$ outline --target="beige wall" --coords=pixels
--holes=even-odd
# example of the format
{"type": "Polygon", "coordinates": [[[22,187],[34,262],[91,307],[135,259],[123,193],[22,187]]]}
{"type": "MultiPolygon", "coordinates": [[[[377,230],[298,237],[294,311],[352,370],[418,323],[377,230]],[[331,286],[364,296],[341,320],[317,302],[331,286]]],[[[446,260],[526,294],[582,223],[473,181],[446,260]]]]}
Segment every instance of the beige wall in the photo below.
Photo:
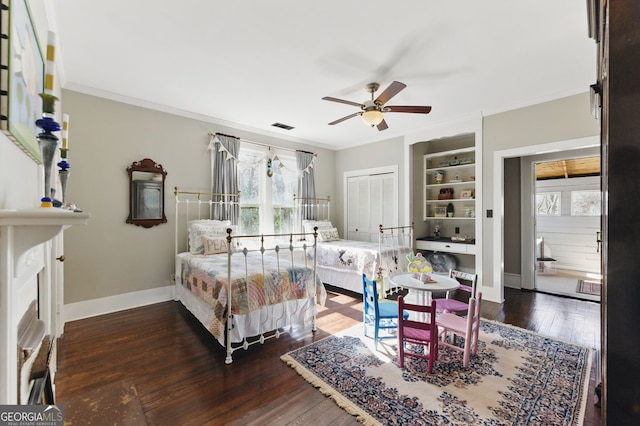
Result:
{"type": "MultiPolygon", "coordinates": [[[[210,160],[207,149],[209,132],[220,132],[280,147],[292,147],[291,142],[248,133],[201,121],[65,90],[63,94],[65,110],[70,116],[69,145],[72,174],[68,186],[68,199],[92,215],[88,226],[71,228],[65,235],[66,256],[65,269],[65,304],[171,285],[170,276],[174,268],[174,231],[175,221],[173,187],[194,190],[208,190],[210,160]],[[131,163],[147,157],[162,165],[167,172],[165,202],[168,223],[147,229],[125,223],[128,213],[128,177],[126,169],[131,163]]],[[[294,147],[317,153],[316,178],[318,193],[334,196],[334,152],[305,145],[294,147]]]]}
{"type": "MultiPolygon", "coordinates": [[[[331,201],[336,208],[338,214],[332,216],[332,221],[339,230],[344,229],[344,173],[388,166],[398,166],[398,181],[399,209],[398,216],[401,226],[405,208],[409,204],[405,199],[403,190],[404,180],[404,155],[405,149],[403,137],[400,137],[337,151],[335,155],[335,203],[331,201]]],[[[318,189],[317,192],[318,196],[322,194],[318,189]]]]}
{"type": "MultiPolygon", "coordinates": [[[[493,209],[494,203],[494,152],[523,147],[532,147],[535,151],[535,146],[555,142],[570,140],[599,135],[599,121],[593,118],[590,112],[589,95],[585,93],[485,117],[483,121],[483,207],[482,218],[484,239],[482,243],[483,257],[483,287],[493,287],[500,282],[500,277],[494,277],[494,265],[501,260],[494,258],[494,232],[499,231],[494,227],[500,222],[495,213],[493,218],[486,218],[486,209],[493,209]]],[[[520,235],[505,234],[504,247],[512,247],[520,241],[520,235]]],[[[511,200],[505,200],[505,205],[510,204],[511,200]]]]}

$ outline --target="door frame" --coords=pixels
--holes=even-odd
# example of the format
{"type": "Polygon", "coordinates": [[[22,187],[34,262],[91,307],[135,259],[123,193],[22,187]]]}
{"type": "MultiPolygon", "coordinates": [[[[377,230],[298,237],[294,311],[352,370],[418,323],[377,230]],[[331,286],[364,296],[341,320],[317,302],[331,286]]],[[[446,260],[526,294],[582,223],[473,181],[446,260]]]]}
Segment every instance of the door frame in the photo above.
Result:
{"type": "MultiPolygon", "coordinates": [[[[504,300],[504,164],[504,160],[508,158],[531,156],[600,146],[600,135],[596,135],[587,137],[494,151],[493,199],[493,211],[495,224],[493,236],[493,272],[494,282],[500,285],[494,287],[494,291],[491,295],[490,300],[504,300]]],[[[525,278],[525,273],[533,280],[535,250],[533,230],[533,197],[530,192],[530,196],[521,196],[522,201],[521,210],[521,283],[525,278]]],[[[532,183],[521,181],[521,188],[532,188],[532,183]]],[[[528,174],[521,171],[521,175],[523,179],[527,176],[532,180],[532,172],[528,174]]]]}

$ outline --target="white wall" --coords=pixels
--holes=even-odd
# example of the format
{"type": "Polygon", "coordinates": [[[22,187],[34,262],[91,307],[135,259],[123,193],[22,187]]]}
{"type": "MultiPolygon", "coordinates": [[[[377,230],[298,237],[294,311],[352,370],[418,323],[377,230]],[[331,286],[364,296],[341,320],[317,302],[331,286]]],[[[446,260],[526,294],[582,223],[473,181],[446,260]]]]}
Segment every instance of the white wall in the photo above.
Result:
{"type": "Polygon", "coordinates": [[[600,255],[597,251],[596,233],[600,231],[600,216],[571,216],[571,192],[583,190],[600,190],[600,176],[565,179],[555,179],[536,182],[537,193],[560,192],[561,207],[559,216],[547,215],[538,215],[536,223],[536,238],[544,238],[545,244],[551,251],[546,251],[545,256],[557,259],[556,268],[561,269],[600,273],[600,255]]]}
{"type": "MultiPolygon", "coordinates": [[[[336,185],[334,189],[336,195],[335,202],[338,214],[331,216],[335,226],[339,229],[344,229],[344,195],[343,180],[345,172],[372,169],[390,166],[398,166],[398,202],[399,210],[398,215],[399,225],[405,225],[405,215],[408,208],[408,202],[404,193],[405,180],[404,176],[405,162],[405,147],[403,138],[395,138],[387,140],[356,147],[340,150],[335,153],[335,169],[336,185]]],[[[322,192],[316,190],[318,196],[323,196],[322,192]]]]}
{"type": "MultiPolygon", "coordinates": [[[[490,300],[501,301],[503,296],[502,290],[504,277],[504,240],[508,238],[520,241],[521,235],[507,235],[503,234],[504,218],[503,182],[504,172],[504,159],[526,155],[542,154],[555,147],[570,146],[574,140],[588,139],[599,135],[600,124],[590,113],[589,93],[585,93],[485,117],[483,121],[483,203],[484,209],[482,213],[483,235],[488,236],[482,241],[484,282],[483,296],[490,300]],[[487,218],[487,209],[493,209],[493,218],[487,218]]],[[[523,204],[522,212],[523,216],[527,210],[523,204]]],[[[522,257],[528,256],[523,247],[522,257]]]]}

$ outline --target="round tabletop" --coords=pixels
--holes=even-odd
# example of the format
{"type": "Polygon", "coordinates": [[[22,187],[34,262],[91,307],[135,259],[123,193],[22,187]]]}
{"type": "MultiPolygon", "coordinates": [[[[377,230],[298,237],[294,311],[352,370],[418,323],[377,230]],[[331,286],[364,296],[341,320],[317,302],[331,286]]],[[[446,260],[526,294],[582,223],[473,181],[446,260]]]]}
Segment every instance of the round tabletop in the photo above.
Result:
{"type": "Polygon", "coordinates": [[[416,290],[432,292],[442,292],[456,290],[461,284],[454,278],[449,277],[445,275],[440,275],[434,274],[430,276],[436,282],[426,283],[414,277],[414,273],[410,272],[403,272],[390,275],[389,280],[394,284],[400,287],[411,290],[416,290]]]}

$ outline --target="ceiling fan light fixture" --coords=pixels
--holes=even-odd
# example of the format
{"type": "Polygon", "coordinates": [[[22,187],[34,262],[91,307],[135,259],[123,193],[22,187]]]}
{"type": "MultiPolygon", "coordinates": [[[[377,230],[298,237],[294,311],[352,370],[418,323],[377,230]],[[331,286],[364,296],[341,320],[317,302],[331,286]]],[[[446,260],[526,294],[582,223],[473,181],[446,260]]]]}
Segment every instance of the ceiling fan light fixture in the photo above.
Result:
{"type": "Polygon", "coordinates": [[[362,118],[364,122],[368,125],[372,127],[376,126],[382,122],[384,118],[383,113],[376,109],[372,109],[362,113],[362,118]]]}

